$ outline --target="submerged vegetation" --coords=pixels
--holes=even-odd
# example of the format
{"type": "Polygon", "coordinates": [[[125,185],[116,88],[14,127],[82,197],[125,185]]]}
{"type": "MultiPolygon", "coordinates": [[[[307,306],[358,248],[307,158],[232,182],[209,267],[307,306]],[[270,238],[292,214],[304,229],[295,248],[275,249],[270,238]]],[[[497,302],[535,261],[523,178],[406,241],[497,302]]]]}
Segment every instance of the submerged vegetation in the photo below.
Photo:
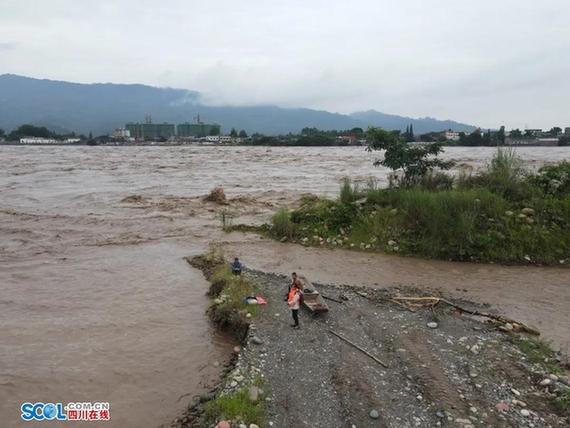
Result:
{"type": "Polygon", "coordinates": [[[494,262],[508,264],[527,263],[555,265],[567,264],[570,257],[570,161],[544,166],[535,174],[528,171],[514,149],[501,146],[485,168],[475,173],[454,175],[444,172],[450,165],[433,159],[440,151],[439,147],[428,147],[419,151],[405,143],[390,138],[389,133],[372,128],[369,132],[370,143],[369,150],[385,150],[384,160],[376,162],[393,168],[387,189],[379,189],[372,180],[362,187],[345,178],[337,200],[327,199],[303,198],[300,208],[291,212],[281,207],[273,216],[271,225],[262,227],[261,231],[283,241],[288,240],[306,245],[333,246],[459,261],[494,262]]]}

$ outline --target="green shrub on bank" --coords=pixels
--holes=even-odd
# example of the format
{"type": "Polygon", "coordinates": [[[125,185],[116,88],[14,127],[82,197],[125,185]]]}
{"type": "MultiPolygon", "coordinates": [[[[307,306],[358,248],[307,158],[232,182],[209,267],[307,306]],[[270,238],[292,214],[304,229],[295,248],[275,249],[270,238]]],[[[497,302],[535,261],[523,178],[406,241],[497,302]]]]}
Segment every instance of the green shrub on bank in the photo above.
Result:
{"type": "Polygon", "coordinates": [[[259,426],[265,426],[265,418],[264,402],[260,400],[254,404],[249,398],[249,394],[246,388],[231,395],[226,395],[220,396],[206,403],[205,408],[204,418],[214,424],[221,420],[237,420],[246,422],[249,424],[255,424],[259,426]]]}
{"type": "Polygon", "coordinates": [[[294,236],[296,231],[292,222],[291,217],[289,211],[286,207],[280,207],[272,217],[272,227],[271,232],[277,237],[285,237],[290,238],[294,236]]]}
{"type": "Polygon", "coordinates": [[[570,260],[570,162],[544,166],[535,174],[529,173],[512,148],[500,148],[483,171],[454,178],[440,171],[431,171],[420,177],[415,177],[413,185],[398,175],[391,174],[389,189],[377,189],[374,183],[363,188],[346,179],[341,184],[339,200],[303,198],[301,207],[291,212],[282,207],[273,218],[270,234],[279,239],[285,236],[305,245],[327,245],[452,260],[509,263],[564,264],[570,260]]]}
{"type": "Polygon", "coordinates": [[[249,312],[253,318],[258,315],[260,311],[259,305],[251,305],[244,302],[242,298],[259,294],[259,286],[247,275],[233,275],[221,249],[214,246],[209,252],[187,261],[194,266],[201,269],[211,284],[208,294],[212,300],[208,313],[211,320],[220,330],[230,332],[239,340],[243,340],[249,328],[249,323],[246,316],[249,312]]]}
{"type": "Polygon", "coordinates": [[[534,185],[538,187],[543,194],[549,197],[561,198],[570,196],[570,162],[566,161],[561,162],[553,165],[546,165],[540,168],[538,172],[531,180],[534,185]]]}

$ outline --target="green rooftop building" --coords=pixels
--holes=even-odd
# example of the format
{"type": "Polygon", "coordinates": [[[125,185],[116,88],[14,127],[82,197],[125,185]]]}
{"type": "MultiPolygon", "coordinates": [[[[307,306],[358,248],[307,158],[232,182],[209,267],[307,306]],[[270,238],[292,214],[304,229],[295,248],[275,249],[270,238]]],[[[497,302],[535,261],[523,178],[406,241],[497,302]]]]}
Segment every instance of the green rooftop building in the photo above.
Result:
{"type": "Polygon", "coordinates": [[[218,135],[221,133],[221,129],[220,125],[216,124],[196,123],[187,123],[177,125],[177,135],[180,137],[202,137],[212,135],[218,135]]]}
{"type": "Polygon", "coordinates": [[[130,123],[126,124],[125,128],[129,131],[132,138],[138,139],[151,140],[163,138],[167,139],[171,137],[176,135],[175,125],[167,123],[158,124],[147,122],[145,123],[130,123]]]}

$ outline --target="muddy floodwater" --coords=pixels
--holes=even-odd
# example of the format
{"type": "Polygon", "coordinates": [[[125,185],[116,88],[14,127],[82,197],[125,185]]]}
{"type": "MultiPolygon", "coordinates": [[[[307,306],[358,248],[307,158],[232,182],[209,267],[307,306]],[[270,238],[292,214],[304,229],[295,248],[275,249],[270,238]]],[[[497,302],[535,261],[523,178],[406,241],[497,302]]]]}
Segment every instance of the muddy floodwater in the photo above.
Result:
{"type": "MultiPolygon", "coordinates": [[[[0,397],[1,427],[21,427],[20,407],[23,402],[110,402],[112,427],[154,427],[170,421],[196,395],[209,388],[218,372],[211,362],[226,360],[233,344],[212,331],[205,316],[207,284],[200,272],[191,268],[182,258],[203,252],[211,242],[225,241],[228,255],[238,255],[248,267],[287,274],[294,269],[317,281],[381,286],[420,284],[443,289],[455,296],[488,304],[506,315],[536,326],[560,348],[570,347],[570,322],[567,315],[570,299],[570,271],[564,268],[510,267],[440,262],[356,252],[336,251],[280,244],[236,233],[228,235],[221,231],[220,209],[230,213],[235,222],[263,222],[280,205],[295,203],[303,192],[335,197],[345,176],[364,182],[372,176],[385,185],[388,171],[372,167],[373,155],[360,148],[108,147],[28,147],[0,146],[0,397]],[[216,186],[223,186],[230,202],[226,207],[202,201],[202,197],[216,186]]],[[[492,157],[493,148],[449,148],[443,157],[457,161],[457,171],[478,169],[492,157]]],[[[570,157],[570,148],[521,148],[519,154],[531,168],[570,157]]],[[[50,427],[66,425],[51,421],[50,427]]]]}

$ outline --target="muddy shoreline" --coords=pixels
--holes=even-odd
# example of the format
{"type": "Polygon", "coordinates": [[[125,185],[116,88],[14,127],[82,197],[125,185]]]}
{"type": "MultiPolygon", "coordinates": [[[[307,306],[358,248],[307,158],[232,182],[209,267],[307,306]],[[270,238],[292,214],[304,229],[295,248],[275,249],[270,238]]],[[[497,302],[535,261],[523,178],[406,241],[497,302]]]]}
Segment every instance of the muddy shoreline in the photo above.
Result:
{"type": "MultiPolygon", "coordinates": [[[[502,331],[502,325],[479,321],[460,314],[452,308],[424,308],[406,309],[386,302],[386,297],[407,294],[441,296],[438,290],[403,287],[382,289],[359,286],[315,284],[320,292],[334,299],[328,301],[331,311],[317,318],[302,310],[300,330],[290,329],[290,313],[282,299],[288,276],[249,270],[248,275],[258,282],[268,302],[260,317],[254,321],[248,339],[238,353],[233,354],[233,365],[228,367],[219,385],[206,396],[200,397],[190,410],[170,425],[175,428],[216,426],[216,422],[200,420],[204,404],[223,392],[229,394],[243,386],[233,381],[241,373],[260,372],[267,416],[266,426],[281,428],[296,426],[327,427],[387,427],[448,426],[468,428],[479,426],[564,426],[570,422],[570,413],[564,403],[568,393],[570,363],[565,356],[552,352],[548,363],[522,351],[527,342],[516,334],[502,331]],[[366,350],[387,363],[387,368],[331,334],[331,330],[350,338],[366,350]]],[[[228,420],[232,427],[251,427],[247,420],[228,420]]],[[[462,300],[461,305],[481,309],[478,305],[462,300]]]]}

